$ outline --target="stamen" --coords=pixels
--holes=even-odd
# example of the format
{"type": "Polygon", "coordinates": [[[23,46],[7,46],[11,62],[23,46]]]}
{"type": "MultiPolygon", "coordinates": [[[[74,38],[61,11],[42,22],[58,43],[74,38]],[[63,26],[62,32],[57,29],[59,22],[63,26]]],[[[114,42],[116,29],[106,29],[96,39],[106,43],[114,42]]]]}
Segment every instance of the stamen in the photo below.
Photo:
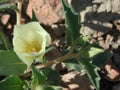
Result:
{"type": "Polygon", "coordinates": [[[27,53],[36,52],[40,51],[41,47],[40,43],[36,42],[37,41],[33,41],[31,42],[26,44],[25,49],[26,54],[27,53]]]}

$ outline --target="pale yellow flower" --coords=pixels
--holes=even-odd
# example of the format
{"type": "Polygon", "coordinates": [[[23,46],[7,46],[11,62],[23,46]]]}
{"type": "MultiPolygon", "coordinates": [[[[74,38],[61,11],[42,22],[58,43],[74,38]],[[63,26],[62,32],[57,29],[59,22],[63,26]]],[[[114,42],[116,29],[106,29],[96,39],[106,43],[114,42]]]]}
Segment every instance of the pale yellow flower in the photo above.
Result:
{"type": "Polygon", "coordinates": [[[43,57],[43,54],[44,56],[46,46],[49,46],[51,43],[51,38],[49,34],[40,26],[38,22],[31,22],[27,24],[17,25],[14,27],[14,31],[13,35],[14,33],[13,42],[14,50],[18,56],[23,62],[29,66],[30,65],[34,62],[35,59],[36,62],[40,62],[43,57]]]}

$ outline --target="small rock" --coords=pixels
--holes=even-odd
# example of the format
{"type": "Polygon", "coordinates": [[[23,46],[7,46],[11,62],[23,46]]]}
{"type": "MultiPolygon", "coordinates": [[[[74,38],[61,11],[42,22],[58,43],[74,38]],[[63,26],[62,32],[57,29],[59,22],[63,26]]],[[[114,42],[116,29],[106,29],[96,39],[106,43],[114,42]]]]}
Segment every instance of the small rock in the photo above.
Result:
{"type": "Polygon", "coordinates": [[[106,49],[108,49],[112,42],[113,38],[114,37],[108,34],[105,41],[106,47],[107,45],[106,49]]]}
{"type": "Polygon", "coordinates": [[[119,45],[117,44],[119,43],[113,42],[111,44],[113,49],[117,49],[119,45]]]}
{"type": "Polygon", "coordinates": [[[97,39],[98,41],[103,40],[103,37],[98,37],[97,39]]]}
{"type": "Polygon", "coordinates": [[[91,43],[91,44],[96,42],[96,40],[95,39],[91,39],[90,41],[89,39],[89,43],[91,43]]]}
{"type": "Polygon", "coordinates": [[[108,43],[106,46],[106,42],[105,44],[104,40],[100,40],[99,43],[99,45],[105,49],[108,49],[109,48],[108,43]]]}
{"type": "Polygon", "coordinates": [[[113,35],[112,37],[109,33],[106,38],[105,44],[106,43],[110,44],[113,39],[113,35]]]}
{"type": "Polygon", "coordinates": [[[99,37],[100,37],[105,33],[102,32],[98,32],[97,35],[99,37]]]}
{"type": "Polygon", "coordinates": [[[111,80],[116,80],[120,79],[120,73],[118,69],[113,63],[110,59],[109,63],[108,61],[107,64],[104,66],[107,73],[107,77],[111,80]]]}
{"type": "MultiPolygon", "coordinates": [[[[105,42],[104,40],[100,40],[99,43],[99,45],[103,47],[104,49],[108,49],[111,44],[112,44],[113,36],[112,36],[108,34],[106,37],[106,38],[105,42]]],[[[101,37],[101,39],[102,39],[102,38],[101,37]]]]}
{"type": "Polygon", "coordinates": [[[120,39],[118,39],[117,42],[120,46],[120,39]]]}
{"type": "Polygon", "coordinates": [[[81,31],[80,29],[80,33],[84,35],[84,36],[89,35],[90,36],[96,31],[91,30],[88,26],[82,26],[81,31]]]}
{"type": "Polygon", "coordinates": [[[108,23],[103,23],[103,26],[107,27],[111,29],[112,29],[113,25],[114,24],[108,23]]]}
{"type": "Polygon", "coordinates": [[[116,26],[116,29],[120,31],[120,20],[116,20],[112,23],[116,26]]]}
{"type": "Polygon", "coordinates": [[[95,32],[92,37],[95,38],[99,37],[98,36],[97,32],[95,32]]]}
{"type": "Polygon", "coordinates": [[[111,0],[112,8],[112,12],[113,12],[117,13],[115,12],[120,13],[120,7],[119,9],[120,3],[120,1],[118,0],[111,0]]]}

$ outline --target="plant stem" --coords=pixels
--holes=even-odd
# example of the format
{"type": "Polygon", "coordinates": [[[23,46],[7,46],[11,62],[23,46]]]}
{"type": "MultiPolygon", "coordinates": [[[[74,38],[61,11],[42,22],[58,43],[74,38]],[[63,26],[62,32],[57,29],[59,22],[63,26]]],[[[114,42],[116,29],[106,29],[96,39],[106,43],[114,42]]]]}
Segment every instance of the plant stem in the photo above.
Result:
{"type": "Polygon", "coordinates": [[[35,67],[39,69],[40,69],[51,66],[51,65],[63,62],[63,61],[73,58],[77,58],[78,56],[78,54],[70,53],[67,54],[62,57],[60,57],[54,60],[50,61],[47,63],[38,65],[38,66],[35,67]]]}
{"type": "Polygon", "coordinates": [[[41,64],[38,66],[35,67],[39,69],[44,68],[50,66],[54,64],[60,63],[68,59],[73,58],[77,58],[78,56],[78,54],[74,54],[73,52],[74,46],[73,42],[72,42],[69,53],[65,55],[54,60],[50,61],[49,62],[44,64],[41,64]]]}
{"type": "Polygon", "coordinates": [[[22,0],[16,0],[17,2],[18,11],[16,11],[17,21],[17,25],[21,24],[21,20],[22,10],[22,0]]]}
{"type": "MultiPolygon", "coordinates": [[[[37,65],[36,67],[37,69],[41,69],[47,67],[48,67],[54,64],[60,63],[66,60],[73,58],[78,58],[79,54],[80,53],[75,54],[71,52],[72,48],[71,48],[70,52],[67,54],[63,56],[48,62],[44,64],[37,65]]],[[[31,70],[30,69],[24,72],[24,76],[28,76],[31,70]]],[[[22,74],[22,76],[23,76],[23,75],[22,74]]]]}

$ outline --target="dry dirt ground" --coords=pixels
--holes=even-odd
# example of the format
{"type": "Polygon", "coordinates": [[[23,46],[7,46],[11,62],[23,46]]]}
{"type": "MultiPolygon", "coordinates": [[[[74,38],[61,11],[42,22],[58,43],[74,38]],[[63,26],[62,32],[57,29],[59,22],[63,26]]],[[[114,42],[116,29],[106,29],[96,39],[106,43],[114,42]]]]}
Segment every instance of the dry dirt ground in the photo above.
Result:
{"type": "MultiPolygon", "coordinates": [[[[91,39],[90,38],[89,43],[98,42],[100,46],[107,50],[111,50],[114,54],[110,61],[105,64],[104,67],[101,68],[101,72],[99,73],[101,77],[100,86],[101,86],[100,90],[120,90],[120,80],[119,82],[120,76],[120,26],[120,0],[92,0],[94,1],[88,0],[67,0],[69,4],[73,5],[73,7],[77,13],[79,13],[81,18],[80,20],[83,25],[84,23],[84,27],[82,28],[80,33],[84,35],[90,35],[91,39]]],[[[51,52],[51,53],[53,53],[48,55],[49,59],[53,59],[61,56],[60,51],[62,49],[66,48],[66,44],[64,39],[65,33],[65,25],[63,9],[62,7],[61,0],[27,0],[23,3],[23,7],[22,22],[24,23],[29,22],[31,17],[32,17],[32,8],[35,12],[36,16],[40,23],[50,34],[52,38],[52,44],[57,47],[56,48],[56,49],[51,52]]],[[[61,80],[61,85],[63,86],[63,90],[94,90],[88,78],[84,72],[78,73],[80,72],[72,71],[67,71],[62,63],[62,66],[56,68],[57,71],[62,72],[61,75],[62,79],[61,80]]],[[[12,10],[6,10],[4,11],[0,11],[0,26],[2,26],[3,27],[6,34],[9,38],[11,40],[12,40],[12,36],[13,26],[15,25],[16,21],[15,16],[16,18],[15,12],[12,10]]]]}

